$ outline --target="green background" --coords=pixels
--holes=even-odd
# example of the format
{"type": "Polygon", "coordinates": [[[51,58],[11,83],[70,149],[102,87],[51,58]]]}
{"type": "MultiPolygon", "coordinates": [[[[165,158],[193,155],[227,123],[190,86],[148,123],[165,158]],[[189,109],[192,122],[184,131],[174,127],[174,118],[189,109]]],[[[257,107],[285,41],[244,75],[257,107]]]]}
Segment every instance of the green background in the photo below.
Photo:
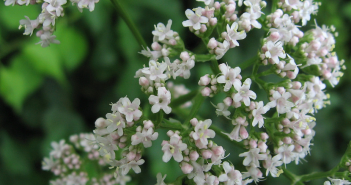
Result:
{"type": "MultiPolygon", "coordinates": [[[[102,0],[96,6],[94,11],[90,12],[86,9],[81,13],[74,7],[70,6],[66,9],[65,16],[57,20],[56,35],[61,44],[43,48],[34,44],[40,41],[33,33],[32,37],[22,35],[24,29],[18,30],[19,22],[25,15],[34,20],[41,10],[40,5],[18,6],[5,7],[4,3],[0,3],[0,184],[47,184],[52,176],[50,172],[41,170],[41,160],[48,155],[51,148],[50,143],[80,132],[93,132],[95,119],[102,117],[111,110],[109,104],[127,95],[131,99],[140,98],[145,105],[147,98],[140,90],[137,79],[133,78],[136,70],[147,64],[148,59],[137,53],[142,49],[132,35],[128,28],[108,1],[102,0]]],[[[313,17],[319,24],[334,25],[340,34],[336,39],[336,51],[339,59],[345,59],[348,69],[338,85],[334,89],[327,87],[331,97],[331,105],[316,114],[317,122],[316,133],[311,152],[300,165],[288,164],[288,169],[297,174],[303,174],[315,171],[326,171],[337,165],[351,137],[351,106],[350,45],[351,2],[339,0],[329,1],[323,0],[318,15],[313,17]]],[[[163,0],[129,0],[122,3],[149,45],[152,41],[151,31],[158,22],[167,23],[168,19],[173,19],[172,29],[178,32],[185,42],[187,48],[202,51],[201,41],[191,34],[187,28],[183,28],[181,24],[186,18],[184,13],[187,8],[191,9],[204,4],[193,1],[163,0]]],[[[166,182],[171,182],[181,173],[173,159],[165,165],[160,159],[163,155],[160,144],[167,137],[161,129],[159,139],[153,143],[152,147],[146,150],[145,163],[142,167],[142,173],[138,175],[132,174],[133,184],[155,184],[157,172],[167,173],[166,182]]],[[[262,36],[262,32],[255,30],[248,34],[246,41],[240,42],[241,47],[231,50],[221,61],[234,65],[249,58],[256,53],[259,47],[258,39],[262,36]]],[[[189,81],[177,80],[176,83],[184,83],[190,89],[194,89],[199,77],[209,72],[208,64],[197,64],[189,81]]],[[[231,155],[228,157],[239,170],[243,159],[237,156],[244,151],[232,146],[218,136],[215,141],[223,145],[231,155]]],[[[215,117],[213,106],[208,102],[201,110],[201,115],[207,119],[210,114],[216,123],[223,119],[215,117]]],[[[263,184],[289,184],[288,180],[283,176],[275,179],[270,177],[263,184]]],[[[322,184],[323,180],[314,181],[309,184],[322,184]]],[[[313,28],[313,20],[307,28],[313,28]]],[[[220,98],[210,100],[218,103],[220,98]]]]}

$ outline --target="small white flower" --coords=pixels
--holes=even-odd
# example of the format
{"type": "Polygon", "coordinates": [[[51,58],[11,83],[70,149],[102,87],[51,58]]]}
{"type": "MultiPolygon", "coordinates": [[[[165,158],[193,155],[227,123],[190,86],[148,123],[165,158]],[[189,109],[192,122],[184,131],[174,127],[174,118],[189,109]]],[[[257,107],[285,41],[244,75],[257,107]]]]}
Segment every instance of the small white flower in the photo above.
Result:
{"type": "Polygon", "coordinates": [[[49,31],[43,31],[45,32],[41,34],[40,37],[41,41],[36,44],[41,44],[42,47],[46,47],[50,45],[51,43],[58,44],[61,42],[57,40],[55,40],[56,36],[55,35],[51,35],[53,34],[49,31]]]}
{"type": "Polygon", "coordinates": [[[122,114],[125,115],[127,123],[128,122],[132,122],[134,119],[135,121],[137,120],[141,117],[142,113],[139,109],[140,101],[138,98],[134,99],[132,103],[130,102],[129,98],[125,97],[120,99],[121,103],[121,105],[122,106],[118,107],[118,111],[122,114]]]}
{"type": "Polygon", "coordinates": [[[165,177],[166,179],[167,174],[165,174],[162,178],[162,174],[160,173],[158,173],[156,177],[157,179],[157,183],[154,185],[166,185],[166,183],[164,181],[165,177]]]}
{"type": "Polygon", "coordinates": [[[158,135],[158,132],[154,132],[153,128],[145,129],[145,128],[141,131],[143,132],[136,132],[136,134],[132,136],[132,145],[136,145],[140,143],[143,143],[144,147],[147,148],[152,146],[152,141],[157,139],[158,135]]]}
{"type": "Polygon", "coordinates": [[[201,23],[208,23],[208,18],[203,16],[202,15],[202,8],[198,8],[195,10],[195,14],[192,10],[188,9],[184,12],[189,20],[183,21],[182,23],[184,27],[193,27],[194,30],[199,30],[201,27],[201,23]]]}
{"type": "Polygon", "coordinates": [[[201,149],[203,148],[207,148],[208,141],[207,138],[214,138],[215,136],[215,132],[208,128],[211,126],[212,122],[210,119],[205,119],[207,120],[201,121],[195,126],[195,132],[192,132],[191,135],[192,137],[195,141],[196,146],[201,149]]]}
{"type": "Polygon", "coordinates": [[[149,103],[153,105],[151,109],[153,113],[156,113],[160,111],[161,108],[166,114],[169,114],[171,112],[172,108],[168,106],[171,100],[171,93],[164,87],[159,87],[158,90],[158,96],[152,95],[149,98],[149,103]]]}
{"type": "Polygon", "coordinates": [[[244,102],[245,105],[248,106],[250,105],[250,99],[256,99],[256,93],[251,90],[249,90],[252,82],[250,78],[247,78],[242,85],[242,86],[236,83],[235,85],[234,83],[234,88],[239,92],[232,95],[234,96],[232,97],[234,102],[240,102],[240,101],[244,102]]]}
{"type": "Polygon", "coordinates": [[[271,41],[269,41],[266,43],[267,49],[266,53],[265,51],[265,56],[270,59],[272,59],[273,62],[277,64],[279,63],[279,57],[281,58],[285,58],[286,56],[286,55],[283,49],[282,42],[277,41],[279,42],[274,43],[271,41]]]}
{"type": "Polygon", "coordinates": [[[264,124],[264,117],[261,115],[264,114],[270,109],[268,106],[263,106],[263,101],[259,101],[261,102],[256,103],[256,110],[255,108],[252,112],[252,116],[253,114],[254,119],[252,123],[252,126],[256,126],[258,122],[259,125],[258,126],[260,129],[264,124]]]}
{"type": "Polygon", "coordinates": [[[217,82],[220,83],[225,83],[224,90],[225,92],[229,91],[231,87],[235,84],[237,85],[241,85],[241,82],[239,78],[241,70],[239,67],[236,67],[233,69],[229,66],[226,64],[223,63],[219,65],[219,68],[222,73],[221,73],[222,75],[217,78],[217,82]]]}
{"type": "Polygon", "coordinates": [[[184,143],[182,141],[179,135],[175,134],[172,137],[171,135],[170,141],[164,141],[162,148],[162,150],[164,153],[162,159],[164,162],[168,162],[171,158],[173,155],[174,160],[178,162],[181,162],[183,159],[182,150],[183,152],[186,148],[187,150],[187,145],[184,143]]]}
{"type": "Polygon", "coordinates": [[[25,32],[22,34],[27,35],[32,35],[34,29],[38,27],[39,23],[39,20],[38,19],[32,20],[30,20],[28,16],[25,16],[26,19],[24,19],[20,20],[20,25],[19,29],[23,26],[25,28],[25,32]]]}
{"type": "Polygon", "coordinates": [[[230,42],[231,47],[239,46],[239,44],[237,40],[242,40],[246,38],[246,32],[243,30],[239,32],[237,32],[238,27],[238,23],[236,22],[234,22],[230,27],[228,23],[227,26],[227,37],[225,39],[230,42]]]}
{"type": "Polygon", "coordinates": [[[173,34],[174,34],[172,30],[170,29],[172,24],[172,20],[168,20],[167,26],[166,26],[162,23],[158,23],[156,27],[155,25],[155,30],[153,31],[152,32],[153,35],[156,36],[156,37],[158,41],[162,41],[167,38],[168,39],[173,38],[173,34]]]}
{"type": "Polygon", "coordinates": [[[243,160],[243,165],[246,166],[252,166],[252,164],[257,167],[259,167],[259,160],[263,160],[267,159],[267,154],[259,154],[260,150],[259,148],[253,148],[246,152],[239,154],[240,157],[245,157],[244,162],[243,160]]]}
{"type": "Polygon", "coordinates": [[[133,160],[129,162],[128,163],[121,166],[120,167],[122,170],[122,174],[125,175],[128,173],[131,168],[133,169],[136,174],[137,172],[137,174],[141,172],[141,168],[139,166],[143,164],[144,164],[145,161],[142,159],[141,159],[137,161],[133,160]]]}

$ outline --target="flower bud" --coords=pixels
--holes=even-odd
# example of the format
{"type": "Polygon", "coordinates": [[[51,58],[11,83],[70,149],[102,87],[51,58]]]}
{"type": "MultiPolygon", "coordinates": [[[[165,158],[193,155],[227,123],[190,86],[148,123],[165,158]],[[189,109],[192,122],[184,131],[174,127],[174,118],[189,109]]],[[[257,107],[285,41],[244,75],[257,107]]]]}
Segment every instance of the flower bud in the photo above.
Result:
{"type": "Polygon", "coordinates": [[[144,86],[144,87],[149,85],[149,83],[148,79],[144,77],[140,77],[139,80],[139,85],[144,86]]]}
{"type": "Polygon", "coordinates": [[[190,59],[189,53],[185,51],[183,51],[182,53],[181,51],[180,58],[184,61],[188,61],[186,60],[190,59]]]}
{"type": "Polygon", "coordinates": [[[211,38],[209,41],[208,45],[206,46],[209,48],[213,50],[214,49],[218,46],[217,41],[216,42],[215,38],[211,38]]]}
{"type": "Polygon", "coordinates": [[[204,159],[208,159],[212,157],[212,152],[208,150],[203,150],[202,153],[202,155],[204,159]]]}
{"type": "Polygon", "coordinates": [[[203,96],[210,96],[211,92],[212,92],[210,88],[209,87],[205,87],[205,88],[201,90],[202,97],[203,96]]]}
{"type": "Polygon", "coordinates": [[[193,166],[189,164],[184,162],[183,164],[182,162],[181,169],[184,174],[190,174],[193,170],[193,166]]]}
{"type": "Polygon", "coordinates": [[[157,42],[153,42],[151,46],[152,49],[156,51],[160,51],[162,48],[162,46],[157,42]]]}
{"type": "Polygon", "coordinates": [[[198,84],[201,86],[206,86],[210,83],[211,79],[207,76],[209,75],[207,74],[203,76],[202,76],[199,81],[198,84]]]}
{"type": "Polygon", "coordinates": [[[190,160],[195,161],[199,158],[199,155],[197,151],[191,151],[189,156],[190,158],[190,160]]]}

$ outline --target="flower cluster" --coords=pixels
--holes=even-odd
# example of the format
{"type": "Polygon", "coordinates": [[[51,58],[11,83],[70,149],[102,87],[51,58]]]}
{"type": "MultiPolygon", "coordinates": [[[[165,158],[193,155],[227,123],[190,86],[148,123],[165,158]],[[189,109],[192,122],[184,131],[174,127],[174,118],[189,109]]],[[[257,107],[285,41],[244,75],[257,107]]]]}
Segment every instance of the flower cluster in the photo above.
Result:
{"type": "MultiPolygon", "coordinates": [[[[53,34],[55,30],[56,23],[56,19],[64,16],[64,10],[63,6],[67,5],[67,0],[44,0],[44,2],[42,5],[42,11],[36,19],[32,20],[27,16],[25,16],[25,19],[20,20],[20,24],[19,29],[23,27],[25,28],[24,35],[32,35],[35,29],[41,29],[36,32],[36,36],[42,40],[36,44],[41,44],[42,47],[48,47],[51,43],[58,44],[60,43],[53,34]]],[[[71,0],[72,4],[77,4],[78,9],[82,12],[83,8],[87,8],[91,11],[93,11],[95,7],[95,3],[99,2],[99,0],[71,0]]],[[[6,0],[4,5],[8,6],[17,4],[18,5],[24,5],[28,6],[30,4],[37,4],[39,1],[31,0],[6,0]]]]}
{"type": "MultiPolygon", "coordinates": [[[[283,170],[281,166],[293,162],[297,164],[309,154],[315,132],[316,121],[314,114],[329,103],[329,96],[325,91],[327,81],[333,86],[337,85],[345,67],[333,51],[335,42],[334,35],[336,35],[334,28],[320,27],[316,24],[314,29],[305,32],[301,31],[298,22],[305,26],[318,9],[318,4],[308,0],[282,0],[272,7],[272,12],[264,16],[261,10],[267,6],[264,0],[225,0],[221,2],[210,0],[198,0],[205,3],[206,6],[184,11],[187,19],[181,23],[203,41],[207,47],[207,54],[195,54],[188,50],[177,32],[171,29],[172,19],[166,24],[158,23],[152,33],[154,37],[151,47],[144,48],[140,53],[149,59],[148,65],[136,71],[135,78],[139,78],[141,89],[148,97],[147,111],[140,108],[141,101],[136,97],[132,102],[125,96],[111,106],[112,113],[106,114],[106,118],[98,118],[95,123],[94,135],[89,137],[95,145],[79,144],[89,151],[95,150],[87,156],[115,168],[114,177],[120,183],[124,183],[131,168],[136,174],[141,172],[140,166],[146,162],[142,157],[144,149],[152,146],[152,142],[158,138],[158,132],[154,131],[159,128],[167,129],[168,140],[164,140],[161,145],[163,154],[162,160],[166,163],[173,159],[179,163],[179,167],[186,176],[179,177],[183,183],[194,183],[200,185],[234,184],[243,185],[264,180],[265,176],[279,177],[283,170]],[[263,28],[266,30],[266,37],[261,40],[260,49],[256,56],[239,66],[232,67],[227,63],[217,63],[230,50],[240,46],[239,41],[244,40],[250,30],[263,28]],[[216,116],[222,116],[226,119],[218,119],[228,128],[232,128],[230,132],[225,132],[215,126],[211,119],[200,120],[197,114],[205,97],[213,97],[220,93],[225,95],[220,103],[214,104],[216,116]],[[168,80],[179,78],[190,79],[190,70],[195,67],[195,62],[206,62],[211,61],[212,73],[203,75],[198,82],[200,89],[189,92],[183,85],[175,85],[168,80]],[[225,148],[211,140],[218,134],[247,151],[240,154],[232,154],[242,158],[243,171],[239,171],[225,159],[225,148]],[[267,82],[261,78],[268,75],[274,75],[278,82],[267,82]],[[252,75],[246,75],[243,71],[252,65],[252,75]],[[262,101],[261,94],[265,92],[269,101],[262,101]],[[187,111],[175,111],[181,105],[188,105],[183,107],[187,111]]],[[[56,174],[61,174],[66,169],[80,169],[80,156],[70,154],[70,147],[62,143],[53,145],[54,150],[45,161],[44,169],[52,170],[56,174]],[[64,162],[55,162],[60,159],[64,162]]],[[[77,172],[69,175],[71,179],[82,178],[80,182],[85,183],[86,174],[77,172]]],[[[350,184],[347,180],[331,179],[324,184],[350,184]]],[[[166,175],[157,174],[157,184],[165,184],[166,175]]],[[[77,138],[71,137],[72,142],[78,146],[77,138]]],[[[96,178],[93,183],[103,183],[96,178]]],[[[111,175],[106,175],[106,179],[111,179],[111,175]]]]}
{"type": "MultiPolygon", "coordinates": [[[[106,168],[107,164],[105,160],[99,155],[98,146],[93,142],[95,138],[93,134],[81,134],[77,135],[71,135],[70,140],[71,144],[67,144],[63,139],[59,142],[51,142],[52,149],[49,158],[45,158],[42,165],[42,169],[51,171],[57,178],[54,180],[50,181],[50,184],[75,184],[84,185],[90,181],[93,184],[100,184],[104,185],[113,184],[124,184],[130,180],[130,176],[127,176],[123,179],[119,179],[113,178],[113,174],[109,171],[105,171],[99,179],[95,177],[89,177],[87,172],[83,165],[87,165],[87,163],[91,163],[91,165],[94,165],[102,170],[106,168]]],[[[93,170],[99,170],[98,168],[93,170]]]]}

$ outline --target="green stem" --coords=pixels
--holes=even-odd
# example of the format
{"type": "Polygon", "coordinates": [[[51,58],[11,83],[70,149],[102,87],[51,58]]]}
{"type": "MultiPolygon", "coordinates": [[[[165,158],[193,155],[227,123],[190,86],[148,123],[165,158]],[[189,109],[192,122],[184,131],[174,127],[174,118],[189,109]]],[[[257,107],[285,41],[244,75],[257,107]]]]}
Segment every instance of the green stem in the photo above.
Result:
{"type": "Polygon", "coordinates": [[[265,71],[261,73],[256,74],[255,77],[257,78],[262,76],[266,76],[271,74],[275,74],[275,72],[273,68],[269,68],[271,69],[265,71]]]}
{"type": "Polygon", "coordinates": [[[214,130],[217,135],[219,135],[233,144],[244,149],[245,149],[245,145],[239,142],[234,141],[230,139],[227,135],[223,133],[221,129],[217,127],[212,124],[210,127],[210,129],[214,130]]]}
{"type": "Polygon", "coordinates": [[[303,183],[298,181],[301,179],[300,178],[286,169],[287,168],[282,168],[283,172],[284,171],[283,175],[289,179],[292,183],[290,184],[295,185],[303,185],[303,183]]]}
{"type": "Polygon", "coordinates": [[[204,62],[208,61],[215,60],[215,55],[213,54],[195,54],[195,61],[200,62],[204,62]]]}
{"type": "Polygon", "coordinates": [[[122,18],[125,22],[131,31],[138,43],[142,46],[146,48],[147,46],[146,42],[145,41],[138,30],[133,22],[120,3],[119,0],[110,0],[111,2],[114,6],[117,11],[117,12],[122,18]]]}
{"type": "Polygon", "coordinates": [[[303,175],[300,176],[300,180],[298,181],[305,182],[303,181],[308,181],[316,179],[325,178],[329,176],[333,176],[339,169],[338,165],[337,167],[336,167],[329,171],[325,172],[314,172],[309,174],[303,175]]]}
{"type": "Polygon", "coordinates": [[[190,122],[191,119],[195,117],[201,106],[205,99],[205,97],[199,92],[198,92],[194,99],[193,105],[189,115],[187,117],[185,121],[184,120],[184,125],[189,126],[190,122]]]}
{"type": "Polygon", "coordinates": [[[212,61],[211,59],[211,66],[212,72],[216,75],[220,73],[220,71],[218,65],[218,61],[213,59],[212,61]]]}
{"type": "Polygon", "coordinates": [[[242,70],[243,70],[253,65],[258,59],[258,55],[256,56],[255,56],[244,62],[239,65],[239,66],[241,69],[242,70]]]}

